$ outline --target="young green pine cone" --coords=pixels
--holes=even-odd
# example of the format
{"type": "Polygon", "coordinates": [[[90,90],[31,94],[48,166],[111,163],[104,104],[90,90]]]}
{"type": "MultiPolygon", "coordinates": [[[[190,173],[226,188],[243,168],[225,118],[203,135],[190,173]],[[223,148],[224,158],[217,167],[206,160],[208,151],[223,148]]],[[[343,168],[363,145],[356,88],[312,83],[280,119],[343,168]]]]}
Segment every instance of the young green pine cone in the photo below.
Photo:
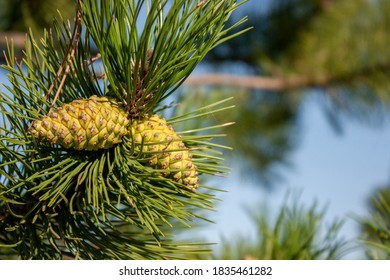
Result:
{"type": "Polygon", "coordinates": [[[66,104],[45,116],[40,120],[33,123],[30,129],[30,133],[35,137],[45,139],[54,144],[60,144],[67,148],[74,148],[78,150],[89,150],[106,149],[111,147],[115,144],[121,142],[121,137],[129,133],[128,127],[129,122],[126,112],[115,99],[104,97],[92,96],[88,99],[75,100],[68,104],[66,104]]]}
{"type": "Polygon", "coordinates": [[[143,142],[142,151],[144,158],[148,158],[148,165],[158,169],[164,169],[163,176],[169,177],[178,182],[185,185],[189,189],[193,191],[197,188],[198,178],[197,168],[192,161],[192,156],[189,152],[189,150],[174,131],[172,127],[163,119],[156,115],[151,115],[139,120],[135,120],[131,125],[131,130],[136,149],[139,151],[143,142]]]}

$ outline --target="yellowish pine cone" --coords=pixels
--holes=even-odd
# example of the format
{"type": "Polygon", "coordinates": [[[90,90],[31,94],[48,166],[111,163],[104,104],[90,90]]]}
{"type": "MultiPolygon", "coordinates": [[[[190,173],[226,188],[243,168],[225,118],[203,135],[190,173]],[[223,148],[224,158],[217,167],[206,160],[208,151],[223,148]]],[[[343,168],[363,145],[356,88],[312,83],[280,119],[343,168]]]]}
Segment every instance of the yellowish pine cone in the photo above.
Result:
{"type": "Polygon", "coordinates": [[[141,147],[144,158],[148,158],[148,165],[158,169],[167,170],[162,173],[163,176],[171,178],[177,182],[183,184],[190,190],[195,191],[198,185],[198,175],[197,168],[193,162],[189,150],[181,140],[180,136],[175,133],[172,126],[168,125],[165,119],[161,118],[157,115],[150,116],[147,116],[142,119],[133,121],[131,128],[132,135],[136,150],[140,151],[141,147]]]}
{"type": "Polygon", "coordinates": [[[129,122],[127,114],[122,106],[115,99],[106,97],[99,97],[94,95],[87,99],[83,99],[75,100],[58,108],[47,115],[42,117],[42,119],[33,123],[29,132],[36,138],[45,139],[54,144],[60,144],[67,148],[74,148],[78,150],[91,150],[106,149],[122,141],[122,136],[129,134],[128,126],[129,122]]]}

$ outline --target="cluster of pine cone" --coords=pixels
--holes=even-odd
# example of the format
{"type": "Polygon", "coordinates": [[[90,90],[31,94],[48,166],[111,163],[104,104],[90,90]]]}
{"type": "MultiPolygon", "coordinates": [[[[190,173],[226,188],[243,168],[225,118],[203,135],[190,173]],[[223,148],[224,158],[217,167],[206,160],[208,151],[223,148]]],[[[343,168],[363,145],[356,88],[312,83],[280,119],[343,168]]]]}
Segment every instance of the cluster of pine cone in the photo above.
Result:
{"type": "Polygon", "coordinates": [[[131,135],[136,151],[142,149],[142,153],[147,160],[149,166],[165,170],[162,175],[185,185],[188,189],[193,190],[197,189],[198,179],[197,167],[193,164],[192,157],[188,149],[170,125],[165,120],[157,115],[148,115],[130,121],[128,114],[123,105],[113,98],[92,96],[87,99],[80,99],[64,105],[49,113],[40,120],[33,122],[29,132],[36,138],[46,140],[54,144],[59,144],[67,148],[73,148],[79,150],[90,150],[107,149],[120,142],[125,135],[131,135]]]}

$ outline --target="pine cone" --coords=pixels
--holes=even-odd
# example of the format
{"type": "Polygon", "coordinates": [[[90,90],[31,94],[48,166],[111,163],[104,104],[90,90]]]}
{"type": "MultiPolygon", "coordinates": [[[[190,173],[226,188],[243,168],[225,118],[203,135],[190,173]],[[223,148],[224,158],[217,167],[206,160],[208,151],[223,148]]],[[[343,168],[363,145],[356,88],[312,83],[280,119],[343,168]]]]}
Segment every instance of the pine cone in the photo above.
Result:
{"type": "Polygon", "coordinates": [[[54,144],[60,144],[67,148],[74,148],[78,150],[89,150],[106,149],[111,147],[115,144],[121,142],[121,137],[129,133],[127,126],[130,122],[127,118],[127,114],[120,104],[112,98],[92,96],[88,99],[73,100],[70,104],[65,104],[61,107],[57,108],[54,112],[50,112],[47,116],[43,116],[42,120],[36,121],[31,125],[30,133],[37,138],[43,138],[54,144]]]}
{"type": "Polygon", "coordinates": [[[171,126],[167,124],[166,120],[161,118],[157,115],[150,116],[147,116],[142,119],[133,121],[131,125],[131,130],[136,150],[140,152],[141,146],[144,157],[148,159],[148,165],[158,169],[167,170],[162,173],[163,176],[171,178],[177,182],[186,185],[187,188],[193,191],[197,188],[198,178],[197,168],[192,161],[192,156],[189,152],[189,150],[181,140],[180,136],[176,134],[171,126]]]}

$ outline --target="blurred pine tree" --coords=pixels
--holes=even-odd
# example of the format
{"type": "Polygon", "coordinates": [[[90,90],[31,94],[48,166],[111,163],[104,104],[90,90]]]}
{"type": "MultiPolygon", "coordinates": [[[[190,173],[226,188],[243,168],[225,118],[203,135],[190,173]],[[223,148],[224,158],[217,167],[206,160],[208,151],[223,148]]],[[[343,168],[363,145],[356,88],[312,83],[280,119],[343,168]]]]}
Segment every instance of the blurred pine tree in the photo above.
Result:
{"type": "Polygon", "coordinates": [[[288,194],[284,202],[277,213],[270,213],[269,204],[262,207],[247,209],[257,227],[257,235],[252,238],[244,235],[238,236],[224,236],[224,240],[222,250],[218,255],[214,255],[215,259],[270,260],[296,260],[341,259],[350,249],[350,244],[338,235],[343,224],[343,221],[335,221],[328,226],[324,221],[325,209],[318,209],[318,204],[314,203],[309,207],[305,206],[304,202],[300,201],[298,197],[288,194]]]}
{"type": "Polygon", "coordinates": [[[367,217],[357,219],[361,226],[361,240],[366,247],[366,254],[368,259],[390,259],[390,187],[387,186],[376,190],[372,196],[368,199],[369,213],[367,217]]]}
{"type": "Polygon", "coordinates": [[[189,77],[188,86],[201,88],[213,86],[220,90],[235,91],[236,105],[240,109],[240,114],[233,119],[238,125],[229,129],[230,139],[236,143],[231,144],[235,151],[243,153],[241,161],[250,174],[259,174],[263,183],[258,186],[269,186],[286,162],[299,143],[300,113],[302,106],[309,97],[314,95],[326,118],[337,133],[342,133],[344,120],[356,120],[362,124],[380,125],[389,111],[390,99],[389,89],[390,59],[389,44],[390,1],[350,0],[333,1],[325,0],[284,0],[262,1],[250,0],[241,7],[240,12],[249,16],[246,26],[254,26],[251,31],[216,48],[205,59],[210,73],[189,77]],[[258,172],[252,171],[251,166],[257,167],[258,172]],[[245,146],[246,141],[251,143],[245,146]]]}

